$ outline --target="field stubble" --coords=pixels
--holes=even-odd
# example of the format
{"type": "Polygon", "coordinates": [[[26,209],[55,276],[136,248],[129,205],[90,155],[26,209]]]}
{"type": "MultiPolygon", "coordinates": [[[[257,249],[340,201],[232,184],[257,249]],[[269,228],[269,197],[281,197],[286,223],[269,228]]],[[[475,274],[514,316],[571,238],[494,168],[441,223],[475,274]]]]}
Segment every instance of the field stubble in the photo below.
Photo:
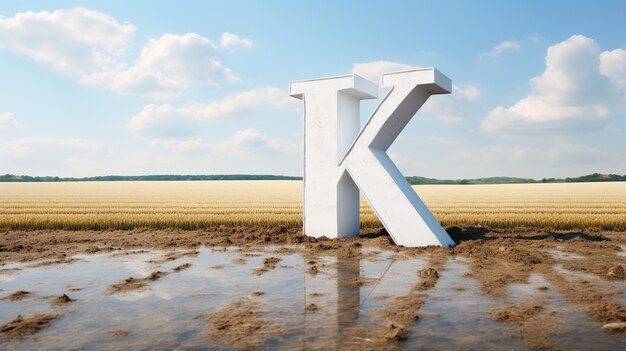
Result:
{"type": "MultiPolygon", "coordinates": [[[[151,228],[155,229],[174,228],[192,230],[223,225],[227,226],[300,227],[302,223],[302,181],[237,181],[149,182],[132,182],[5,183],[0,183],[0,228],[24,230],[51,229],[84,230],[151,228]]],[[[521,184],[499,185],[427,185],[413,186],[417,193],[444,226],[484,226],[495,228],[533,227],[560,230],[583,229],[615,230],[620,231],[626,230],[626,182],[604,183],[521,184]]],[[[361,211],[361,227],[376,228],[382,225],[362,196],[361,211]]]]}

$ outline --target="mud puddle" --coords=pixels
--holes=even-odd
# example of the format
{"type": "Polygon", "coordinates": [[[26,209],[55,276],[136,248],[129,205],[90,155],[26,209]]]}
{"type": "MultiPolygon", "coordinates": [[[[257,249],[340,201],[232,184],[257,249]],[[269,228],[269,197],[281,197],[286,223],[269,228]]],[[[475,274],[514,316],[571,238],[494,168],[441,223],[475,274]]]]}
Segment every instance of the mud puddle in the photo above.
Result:
{"type": "MultiPolygon", "coordinates": [[[[583,255],[554,248],[546,253],[560,262],[533,273],[522,265],[518,273],[513,265],[507,272],[511,277],[497,290],[487,290],[494,282],[480,274],[490,271],[470,255],[443,254],[439,251],[407,252],[377,247],[349,247],[359,254],[349,255],[319,246],[304,251],[304,245],[255,247],[216,247],[166,251],[147,249],[76,255],[58,264],[38,265],[32,262],[4,264],[0,280],[0,349],[7,349],[275,349],[521,349],[624,349],[626,338],[623,332],[606,332],[602,328],[606,321],[590,318],[585,303],[572,298],[568,286],[582,280],[611,285],[612,300],[624,304],[624,280],[604,282],[592,274],[567,270],[565,263],[584,259],[583,255]]],[[[497,246],[496,252],[506,253],[497,246]]]]}

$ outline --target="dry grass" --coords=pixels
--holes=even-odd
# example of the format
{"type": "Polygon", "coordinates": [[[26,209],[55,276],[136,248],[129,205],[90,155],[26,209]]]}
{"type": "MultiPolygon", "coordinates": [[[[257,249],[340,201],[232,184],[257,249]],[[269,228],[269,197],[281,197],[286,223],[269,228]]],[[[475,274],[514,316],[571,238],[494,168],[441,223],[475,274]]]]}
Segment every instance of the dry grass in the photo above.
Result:
{"type": "MultiPolygon", "coordinates": [[[[193,182],[88,182],[66,183],[0,183],[0,228],[21,229],[128,229],[140,227],[196,229],[222,225],[271,226],[281,225],[296,227],[301,225],[302,182],[297,181],[197,181],[193,182]]],[[[432,185],[414,186],[417,192],[443,225],[482,225],[498,228],[507,228],[520,226],[562,229],[581,229],[626,230],[626,182],[601,183],[529,184],[499,185],[432,185]]],[[[362,227],[379,227],[380,223],[367,204],[362,202],[362,227]]]]}

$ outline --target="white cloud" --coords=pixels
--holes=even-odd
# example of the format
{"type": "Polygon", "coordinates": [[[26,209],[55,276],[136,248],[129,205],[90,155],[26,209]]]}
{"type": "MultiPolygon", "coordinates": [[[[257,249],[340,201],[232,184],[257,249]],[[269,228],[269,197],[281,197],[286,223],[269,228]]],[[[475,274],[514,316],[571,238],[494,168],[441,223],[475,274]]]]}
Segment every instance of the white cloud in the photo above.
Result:
{"type": "MultiPolygon", "coordinates": [[[[8,18],[0,17],[0,47],[31,57],[40,62],[50,65],[56,70],[79,79],[82,83],[106,87],[118,93],[162,99],[171,98],[180,95],[182,91],[192,86],[203,85],[220,85],[225,82],[238,80],[237,75],[221,63],[218,52],[219,48],[206,38],[194,33],[187,33],[182,35],[167,33],[158,38],[149,39],[141,51],[134,65],[128,65],[126,57],[131,48],[131,43],[136,28],[130,23],[121,23],[109,15],[84,8],[73,8],[53,11],[31,12],[17,13],[14,17],[8,18]]],[[[241,45],[246,46],[253,45],[249,39],[241,38],[225,33],[221,40],[231,46],[241,45]]]]}
{"type": "Polygon", "coordinates": [[[452,124],[461,122],[470,115],[471,106],[474,101],[480,97],[481,93],[480,89],[472,85],[464,85],[460,86],[453,84],[452,94],[437,95],[430,97],[428,101],[423,105],[422,111],[427,114],[436,118],[447,124],[452,124]]]}
{"type": "MultiPolygon", "coordinates": [[[[133,160],[127,160],[124,165],[133,171],[123,170],[124,175],[130,172],[137,174],[223,174],[236,173],[261,174],[301,174],[301,158],[303,146],[300,142],[271,137],[256,129],[249,128],[239,130],[221,139],[201,137],[185,139],[149,139],[150,150],[141,154],[131,155],[133,160]]],[[[120,168],[120,161],[116,160],[110,167],[120,168]]]]}
{"type": "MultiPolygon", "coordinates": [[[[580,35],[576,35],[549,48],[546,59],[546,69],[542,75],[531,79],[532,91],[528,96],[509,107],[499,106],[490,111],[482,121],[482,128],[493,134],[516,135],[533,135],[552,136],[583,133],[603,127],[610,113],[615,96],[609,80],[601,71],[600,51],[597,45],[592,39],[580,35]]],[[[605,70],[619,70],[619,64],[615,63],[621,54],[605,55],[605,70]]]]}
{"type": "Polygon", "coordinates": [[[31,57],[38,61],[48,64],[58,71],[73,75],[80,75],[104,69],[113,69],[119,66],[118,58],[129,51],[132,36],[136,28],[130,23],[120,23],[111,16],[95,11],[83,8],[73,8],[53,11],[29,12],[18,13],[13,17],[8,18],[0,17],[0,47],[31,57]]]}
{"type": "Polygon", "coordinates": [[[414,69],[418,68],[418,67],[400,63],[388,61],[374,61],[376,62],[361,63],[357,63],[353,64],[352,73],[357,74],[367,79],[380,84],[381,75],[384,73],[398,71],[414,69]]]}
{"type": "Polygon", "coordinates": [[[198,104],[182,107],[178,107],[167,104],[161,105],[152,104],[144,107],[142,111],[131,119],[127,125],[128,129],[135,133],[152,138],[185,137],[193,133],[197,128],[197,121],[217,119],[239,115],[247,115],[262,107],[267,107],[295,109],[300,107],[298,101],[289,97],[287,93],[277,88],[271,87],[263,87],[255,89],[230,95],[222,100],[206,104],[198,104]]]}
{"type": "Polygon", "coordinates": [[[500,43],[493,47],[490,51],[486,52],[480,54],[481,57],[487,57],[494,58],[498,57],[507,51],[516,51],[520,49],[521,45],[517,41],[511,40],[507,40],[500,43]]]}
{"type": "Polygon", "coordinates": [[[263,135],[258,130],[251,128],[237,131],[231,138],[224,142],[213,146],[213,151],[225,154],[244,154],[264,152],[297,153],[301,151],[301,145],[282,139],[272,138],[268,138],[263,135]]]}
{"type": "Polygon", "coordinates": [[[186,137],[193,134],[197,127],[197,116],[193,114],[193,107],[178,107],[168,104],[159,105],[151,104],[144,107],[141,112],[132,118],[126,126],[130,131],[148,138],[169,138],[186,137]]]}
{"type": "Polygon", "coordinates": [[[128,69],[98,72],[81,77],[81,81],[88,84],[106,86],[119,93],[151,97],[158,99],[167,99],[178,95],[184,90],[193,85],[219,85],[226,81],[235,81],[239,78],[228,68],[223,67],[217,56],[217,47],[206,38],[194,33],[189,33],[181,35],[167,33],[157,39],[150,39],[142,50],[136,63],[128,69]]]}
{"type": "Polygon", "coordinates": [[[301,152],[302,145],[288,140],[276,138],[270,138],[262,134],[259,130],[252,128],[245,129],[236,131],[231,137],[223,141],[209,141],[203,138],[179,139],[174,139],[168,138],[151,140],[153,143],[184,154],[189,155],[197,154],[212,155],[212,157],[223,156],[262,154],[265,153],[274,153],[295,154],[301,152]]]}
{"type": "Polygon", "coordinates": [[[243,47],[247,48],[251,48],[254,44],[252,40],[245,38],[240,37],[236,34],[233,33],[223,32],[220,38],[220,43],[222,47],[227,48],[243,47]]]}
{"type": "Polygon", "coordinates": [[[616,49],[612,51],[605,51],[600,54],[600,72],[607,77],[619,88],[626,88],[626,50],[620,49],[616,49]]]}
{"type": "MultiPolygon", "coordinates": [[[[424,113],[434,117],[448,124],[457,123],[461,121],[469,115],[469,108],[472,102],[479,98],[481,94],[480,88],[470,85],[463,85],[461,86],[454,84],[452,94],[448,95],[432,96],[419,113],[424,113]]],[[[380,79],[383,73],[406,70],[418,69],[419,67],[406,64],[388,61],[376,61],[374,62],[353,64],[352,72],[380,84],[380,79]]]]}
{"type": "Polygon", "coordinates": [[[13,114],[9,112],[0,112],[0,128],[5,128],[12,127],[16,126],[16,120],[14,114],[13,114]]]}

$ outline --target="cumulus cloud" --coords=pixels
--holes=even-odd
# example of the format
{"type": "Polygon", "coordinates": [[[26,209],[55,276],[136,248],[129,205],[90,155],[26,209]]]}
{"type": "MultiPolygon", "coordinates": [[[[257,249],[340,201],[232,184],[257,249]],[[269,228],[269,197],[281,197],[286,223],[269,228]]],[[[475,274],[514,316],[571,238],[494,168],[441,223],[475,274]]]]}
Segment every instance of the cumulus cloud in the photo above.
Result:
{"type": "MultiPolygon", "coordinates": [[[[225,82],[238,80],[238,76],[220,62],[219,48],[206,38],[194,33],[187,33],[182,35],[167,33],[158,38],[152,38],[148,40],[134,64],[130,65],[126,63],[136,29],[131,23],[121,23],[109,15],[84,8],[73,8],[53,11],[29,12],[16,13],[14,17],[8,18],[0,17],[0,47],[31,57],[38,61],[52,66],[55,70],[77,78],[82,83],[106,87],[118,93],[162,99],[171,98],[180,95],[183,90],[195,85],[220,85],[225,82]]],[[[251,46],[252,41],[226,32],[222,37],[222,43],[231,46],[251,46]]]]}
{"type": "Polygon", "coordinates": [[[167,139],[153,139],[154,143],[187,155],[194,154],[208,154],[225,156],[258,154],[267,153],[277,153],[294,154],[301,151],[302,145],[288,140],[276,138],[270,138],[262,134],[259,130],[252,128],[245,129],[236,131],[231,137],[221,142],[209,141],[203,138],[177,139],[165,138],[167,139]]]}
{"type": "MultiPolygon", "coordinates": [[[[432,116],[448,124],[460,122],[468,116],[471,103],[480,97],[481,93],[480,89],[472,85],[460,85],[453,84],[453,90],[451,95],[432,96],[429,100],[423,107],[421,112],[432,116]]],[[[377,61],[366,63],[357,63],[353,65],[352,73],[362,76],[372,81],[380,83],[381,76],[385,73],[405,70],[418,69],[419,67],[406,64],[388,61],[377,61]]]]}
{"type": "Polygon", "coordinates": [[[5,128],[12,127],[16,126],[16,120],[14,114],[13,114],[9,112],[0,112],[0,128],[5,128]]]}
{"type": "Polygon", "coordinates": [[[31,11],[19,13],[10,18],[0,17],[0,48],[8,49],[22,55],[29,56],[40,62],[50,65],[58,71],[73,75],[80,75],[104,69],[114,69],[120,66],[118,59],[129,51],[132,37],[136,29],[131,23],[121,23],[111,16],[95,11],[83,8],[72,8],[53,11],[31,12],[31,11]]]}
{"type": "Polygon", "coordinates": [[[220,45],[225,48],[230,48],[241,47],[250,48],[254,45],[253,41],[247,38],[243,38],[234,33],[224,32],[220,38],[220,45]]]}
{"type": "Polygon", "coordinates": [[[531,94],[509,107],[499,106],[490,111],[482,121],[482,128],[493,134],[516,135],[538,135],[549,136],[581,133],[599,129],[605,124],[615,97],[615,91],[610,79],[606,75],[608,71],[618,72],[612,77],[614,85],[620,85],[619,71],[624,59],[620,52],[601,53],[595,41],[581,35],[576,35],[549,48],[546,57],[546,69],[542,75],[531,79],[531,94]]]}
{"type": "Polygon", "coordinates": [[[504,52],[511,51],[516,51],[520,49],[521,45],[517,41],[511,40],[507,40],[500,43],[493,47],[490,51],[486,52],[480,54],[481,57],[485,57],[494,58],[501,56],[504,52]]]}
{"type": "Polygon", "coordinates": [[[198,104],[180,107],[167,104],[158,105],[152,104],[145,106],[142,111],[131,119],[127,125],[128,129],[140,135],[151,138],[165,138],[186,137],[192,134],[197,128],[197,121],[216,119],[249,114],[258,109],[264,107],[295,109],[299,108],[299,104],[295,99],[291,99],[285,91],[272,87],[263,87],[230,95],[222,100],[206,104],[198,104]]]}
{"type": "Polygon", "coordinates": [[[282,139],[272,138],[268,138],[263,135],[258,130],[251,128],[237,131],[231,138],[224,142],[213,146],[214,150],[226,154],[246,154],[252,152],[267,152],[296,153],[300,151],[301,145],[282,139]]]}
{"type": "Polygon", "coordinates": [[[234,81],[238,80],[237,76],[228,68],[222,66],[217,53],[218,48],[207,39],[195,33],[189,33],[181,35],[167,33],[157,39],[150,39],[141,52],[134,66],[121,70],[97,72],[82,77],[81,81],[88,84],[106,86],[119,93],[151,97],[158,99],[166,99],[179,95],[181,91],[193,85],[218,85],[226,81],[234,81]]]}
{"type": "Polygon", "coordinates": [[[605,51],[600,54],[600,72],[607,77],[619,88],[626,88],[626,50],[620,49],[616,49],[612,51],[605,51]]]}
{"type": "Polygon", "coordinates": [[[480,97],[481,93],[480,89],[472,85],[463,85],[459,86],[453,83],[452,95],[436,95],[431,97],[424,105],[422,109],[423,112],[436,118],[447,124],[452,124],[461,122],[470,115],[471,106],[474,101],[480,97]]]}

